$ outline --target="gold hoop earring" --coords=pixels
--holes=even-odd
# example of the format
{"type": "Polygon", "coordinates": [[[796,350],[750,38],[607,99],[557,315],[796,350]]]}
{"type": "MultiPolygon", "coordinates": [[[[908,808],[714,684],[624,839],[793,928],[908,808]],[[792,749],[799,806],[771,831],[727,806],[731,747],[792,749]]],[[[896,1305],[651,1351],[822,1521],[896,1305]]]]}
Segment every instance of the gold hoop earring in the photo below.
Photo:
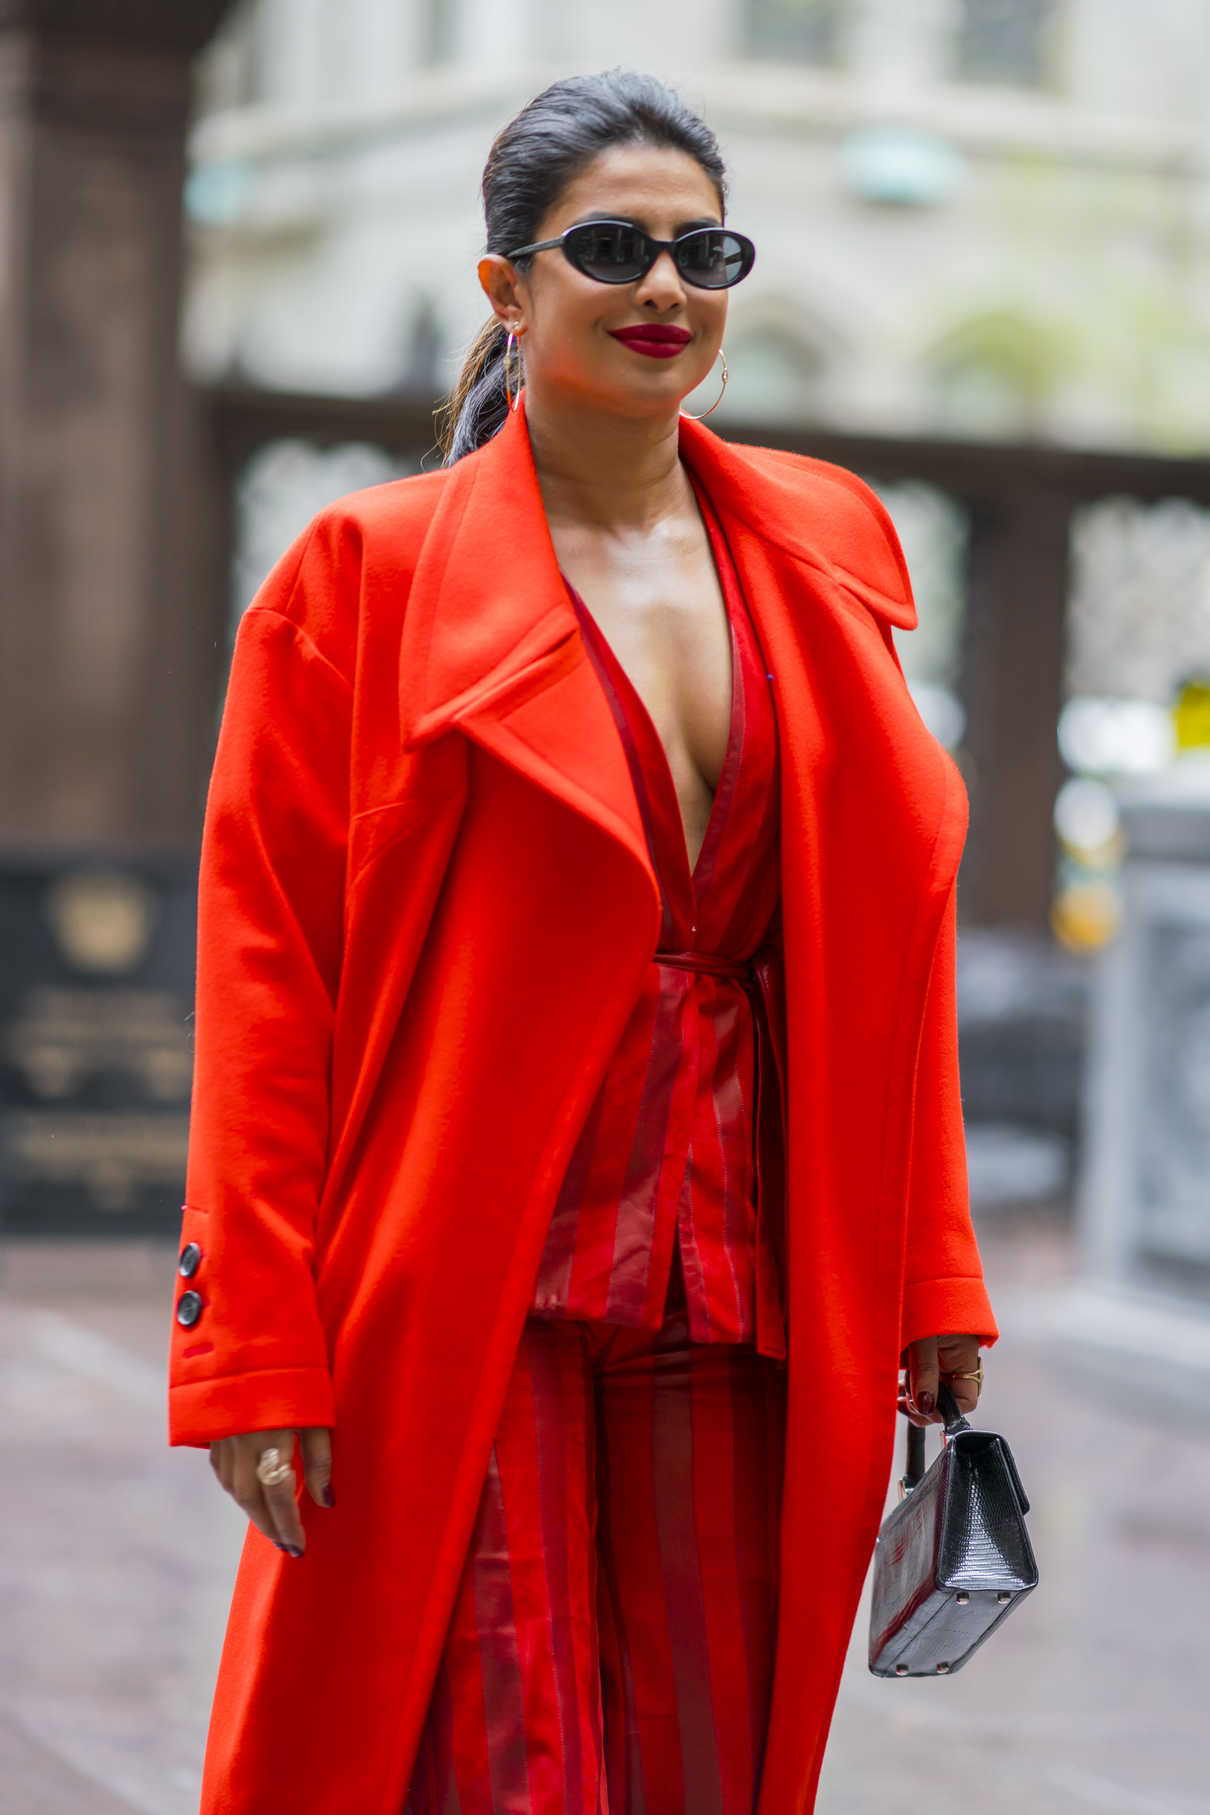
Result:
{"type": "Polygon", "coordinates": [[[504,360],[504,370],[506,397],[509,409],[515,412],[519,405],[521,390],[521,363],[519,349],[520,336],[515,329],[508,329],[504,360]],[[509,382],[509,361],[514,355],[516,359],[518,384],[515,399],[512,395],[509,382]]]}
{"type": "Polygon", "coordinates": [[[721,403],[728,381],[728,372],[726,358],[721,346],[719,356],[722,362],[722,385],[718,397],[708,410],[698,413],[687,412],[681,409],[680,414],[692,420],[700,420],[709,415],[721,403]]]}

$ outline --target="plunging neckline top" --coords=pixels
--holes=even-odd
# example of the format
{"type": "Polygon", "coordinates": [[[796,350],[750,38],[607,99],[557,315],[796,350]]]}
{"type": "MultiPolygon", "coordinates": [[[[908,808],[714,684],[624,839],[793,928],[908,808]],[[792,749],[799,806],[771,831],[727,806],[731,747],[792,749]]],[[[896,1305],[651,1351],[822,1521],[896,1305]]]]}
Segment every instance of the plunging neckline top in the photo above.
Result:
{"type": "Polygon", "coordinates": [[[671,765],[650,713],[584,601],[565,577],[586,646],[621,737],[661,902],[660,937],[638,997],[570,1157],[555,1204],[532,1300],[533,1312],[657,1329],[668,1309],[668,1290],[681,1276],[691,1341],[756,1341],[762,1353],[784,1357],[786,1340],[779,1254],[781,1095],[760,978],[750,959],[780,940],[779,767],[773,689],[720,524],[706,498],[698,492],[728,615],[732,652],[731,720],[723,764],[698,858],[692,868],[671,765]]]}
{"type": "MultiPolygon", "coordinates": [[[[731,612],[726,613],[730,650],[730,693],[728,734],[718,783],[714,790],[706,828],[696,860],[691,865],[686,830],[667,749],[647,705],[582,596],[563,575],[585,635],[595,647],[598,660],[608,668],[613,685],[625,694],[628,716],[639,723],[650,762],[646,772],[646,788],[639,790],[640,806],[667,818],[670,800],[676,811],[671,816],[679,833],[683,875],[679,878],[669,877],[666,881],[695,908],[709,873],[734,786],[743,726],[743,681],[741,653],[731,612]]],[[[659,841],[675,848],[676,840],[665,837],[659,841]]],[[[645,826],[649,844],[653,843],[651,824],[645,826]]]]}
{"type": "Polygon", "coordinates": [[[773,710],[764,665],[718,520],[706,494],[692,481],[710,541],[726,609],[731,648],[731,713],[724,758],[698,857],[690,866],[687,837],[669,757],[649,710],[590,609],[567,576],[563,576],[590,653],[619,725],[663,905],[659,950],[717,951],[736,958],[749,958],[765,933],[779,893],[778,875],[755,862],[750,840],[759,826],[776,825],[777,751],[773,710]],[[762,698],[755,693],[762,678],[766,681],[762,698]]]}

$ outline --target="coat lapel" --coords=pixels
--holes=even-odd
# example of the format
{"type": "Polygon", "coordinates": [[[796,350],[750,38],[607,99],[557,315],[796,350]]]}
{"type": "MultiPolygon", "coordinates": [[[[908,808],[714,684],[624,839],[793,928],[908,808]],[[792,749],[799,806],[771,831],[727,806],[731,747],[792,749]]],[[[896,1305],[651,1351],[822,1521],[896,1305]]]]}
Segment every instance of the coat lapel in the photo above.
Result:
{"type": "Polygon", "coordinates": [[[592,818],[646,873],[659,916],[659,892],[621,739],[589,656],[550,539],[523,409],[486,446],[455,464],[420,553],[402,630],[399,721],[405,746],[415,748],[452,729],[463,732],[571,808],[592,818]]]}
{"type": "MultiPolygon", "coordinates": [[[[400,721],[404,745],[414,749],[452,729],[459,729],[571,808],[589,816],[643,868],[658,902],[658,889],[620,736],[589,658],[549,534],[525,416],[522,404],[488,443],[452,468],[417,561],[401,642],[400,721]]],[[[681,423],[681,452],[723,515],[732,519],[732,549],[764,644],[787,650],[787,618],[800,645],[803,616],[785,595],[807,590],[834,587],[893,624],[910,629],[917,622],[910,587],[898,548],[877,535],[861,537],[860,572],[842,558],[853,534],[838,533],[838,509],[853,501],[843,484],[804,488],[800,460],[763,449],[751,453],[686,417],[681,423]]]]}
{"type": "MultiPolygon", "coordinates": [[[[415,748],[456,724],[491,713],[499,716],[588,659],[548,530],[525,417],[523,404],[488,443],[453,467],[418,558],[401,643],[400,706],[404,743],[415,748]]],[[[853,498],[841,484],[804,488],[801,460],[768,450],[748,451],[684,417],[679,434],[682,457],[698,473],[715,504],[730,511],[749,531],[900,628],[914,628],[917,620],[908,577],[899,551],[877,536],[862,538],[860,572],[844,562],[843,552],[853,535],[837,534],[837,506],[853,498]]]]}

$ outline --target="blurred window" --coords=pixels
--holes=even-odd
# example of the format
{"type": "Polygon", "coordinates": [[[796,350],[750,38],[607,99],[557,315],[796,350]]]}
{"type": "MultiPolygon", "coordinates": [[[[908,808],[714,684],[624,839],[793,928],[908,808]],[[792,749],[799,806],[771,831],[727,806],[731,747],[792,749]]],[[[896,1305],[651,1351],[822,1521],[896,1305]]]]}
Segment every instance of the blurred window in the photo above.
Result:
{"type": "Polygon", "coordinates": [[[781,57],[788,56],[815,63],[834,64],[838,57],[842,0],[753,0],[747,12],[747,50],[755,56],[781,57]]]}
{"type": "Polygon", "coordinates": [[[912,480],[889,482],[866,475],[890,514],[906,560],[918,617],[917,629],[893,638],[909,689],[926,725],[953,754],[962,749],[966,720],[959,693],[966,624],[966,581],[970,527],[969,510],[955,498],[928,482],[912,480]]]}
{"type": "Polygon", "coordinates": [[[193,66],[193,104],[195,115],[202,116],[253,104],[259,97],[256,37],[251,22],[252,0],[239,0],[198,55],[193,66]]]}
{"type": "MultiPolygon", "coordinates": [[[[299,437],[265,441],[246,460],[235,476],[234,535],[230,572],[231,593],[228,626],[228,658],[240,619],[274,564],[315,515],[327,505],[350,492],[418,472],[418,462],[400,458],[366,442],[349,442],[323,448],[299,437]]],[[[216,727],[222,708],[221,699],[216,710],[216,727]]]]}
{"type": "Polygon", "coordinates": [[[1072,527],[1072,583],[1068,606],[1068,657],[1065,684],[1066,697],[1099,696],[1146,701],[1168,708],[1178,679],[1190,670],[1210,667],[1210,510],[1178,497],[1149,503],[1122,495],[1097,500],[1076,513],[1072,527]]]}
{"type": "Polygon", "coordinates": [[[954,50],[954,73],[960,80],[1042,87],[1050,74],[1050,39],[1058,8],[1055,0],[960,0],[954,50]]]}
{"type": "Polygon", "coordinates": [[[1210,677],[1210,509],[1180,497],[1150,501],[1112,494],[1085,505],[1072,515],[1064,698],[1057,729],[1059,749],[1069,774],[1055,802],[1054,821],[1059,845],[1051,919],[1058,938],[1071,949],[1091,951],[1112,939],[1122,920],[1121,861],[1126,847],[1114,789],[1119,778],[1152,774],[1168,768],[1182,747],[1194,747],[1202,735],[1196,722],[1203,676],[1210,677]]]}
{"type": "Polygon", "coordinates": [[[449,0],[421,0],[422,35],[421,40],[421,59],[424,64],[430,66],[450,61],[454,51],[453,10],[449,0]]]}

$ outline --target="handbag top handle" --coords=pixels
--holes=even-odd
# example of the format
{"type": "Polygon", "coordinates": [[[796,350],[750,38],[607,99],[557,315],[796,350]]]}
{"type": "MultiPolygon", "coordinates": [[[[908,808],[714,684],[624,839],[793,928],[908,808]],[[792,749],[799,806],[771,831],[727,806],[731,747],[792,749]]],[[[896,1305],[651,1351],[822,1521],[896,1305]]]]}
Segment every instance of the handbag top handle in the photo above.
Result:
{"type": "MultiPolygon", "coordinates": [[[[926,1428],[909,1423],[907,1434],[907,1458],[903,1480],[905,1493],[910,1492],[919,1482],[925,1471],[926,1428]]],[[[943,1415],[945,1438],[950,1437],[959,1431],[973,1428],[959,1406],[952,1390],[943,1380],[938,1384],[938,1405],[943,1415]]]]}

